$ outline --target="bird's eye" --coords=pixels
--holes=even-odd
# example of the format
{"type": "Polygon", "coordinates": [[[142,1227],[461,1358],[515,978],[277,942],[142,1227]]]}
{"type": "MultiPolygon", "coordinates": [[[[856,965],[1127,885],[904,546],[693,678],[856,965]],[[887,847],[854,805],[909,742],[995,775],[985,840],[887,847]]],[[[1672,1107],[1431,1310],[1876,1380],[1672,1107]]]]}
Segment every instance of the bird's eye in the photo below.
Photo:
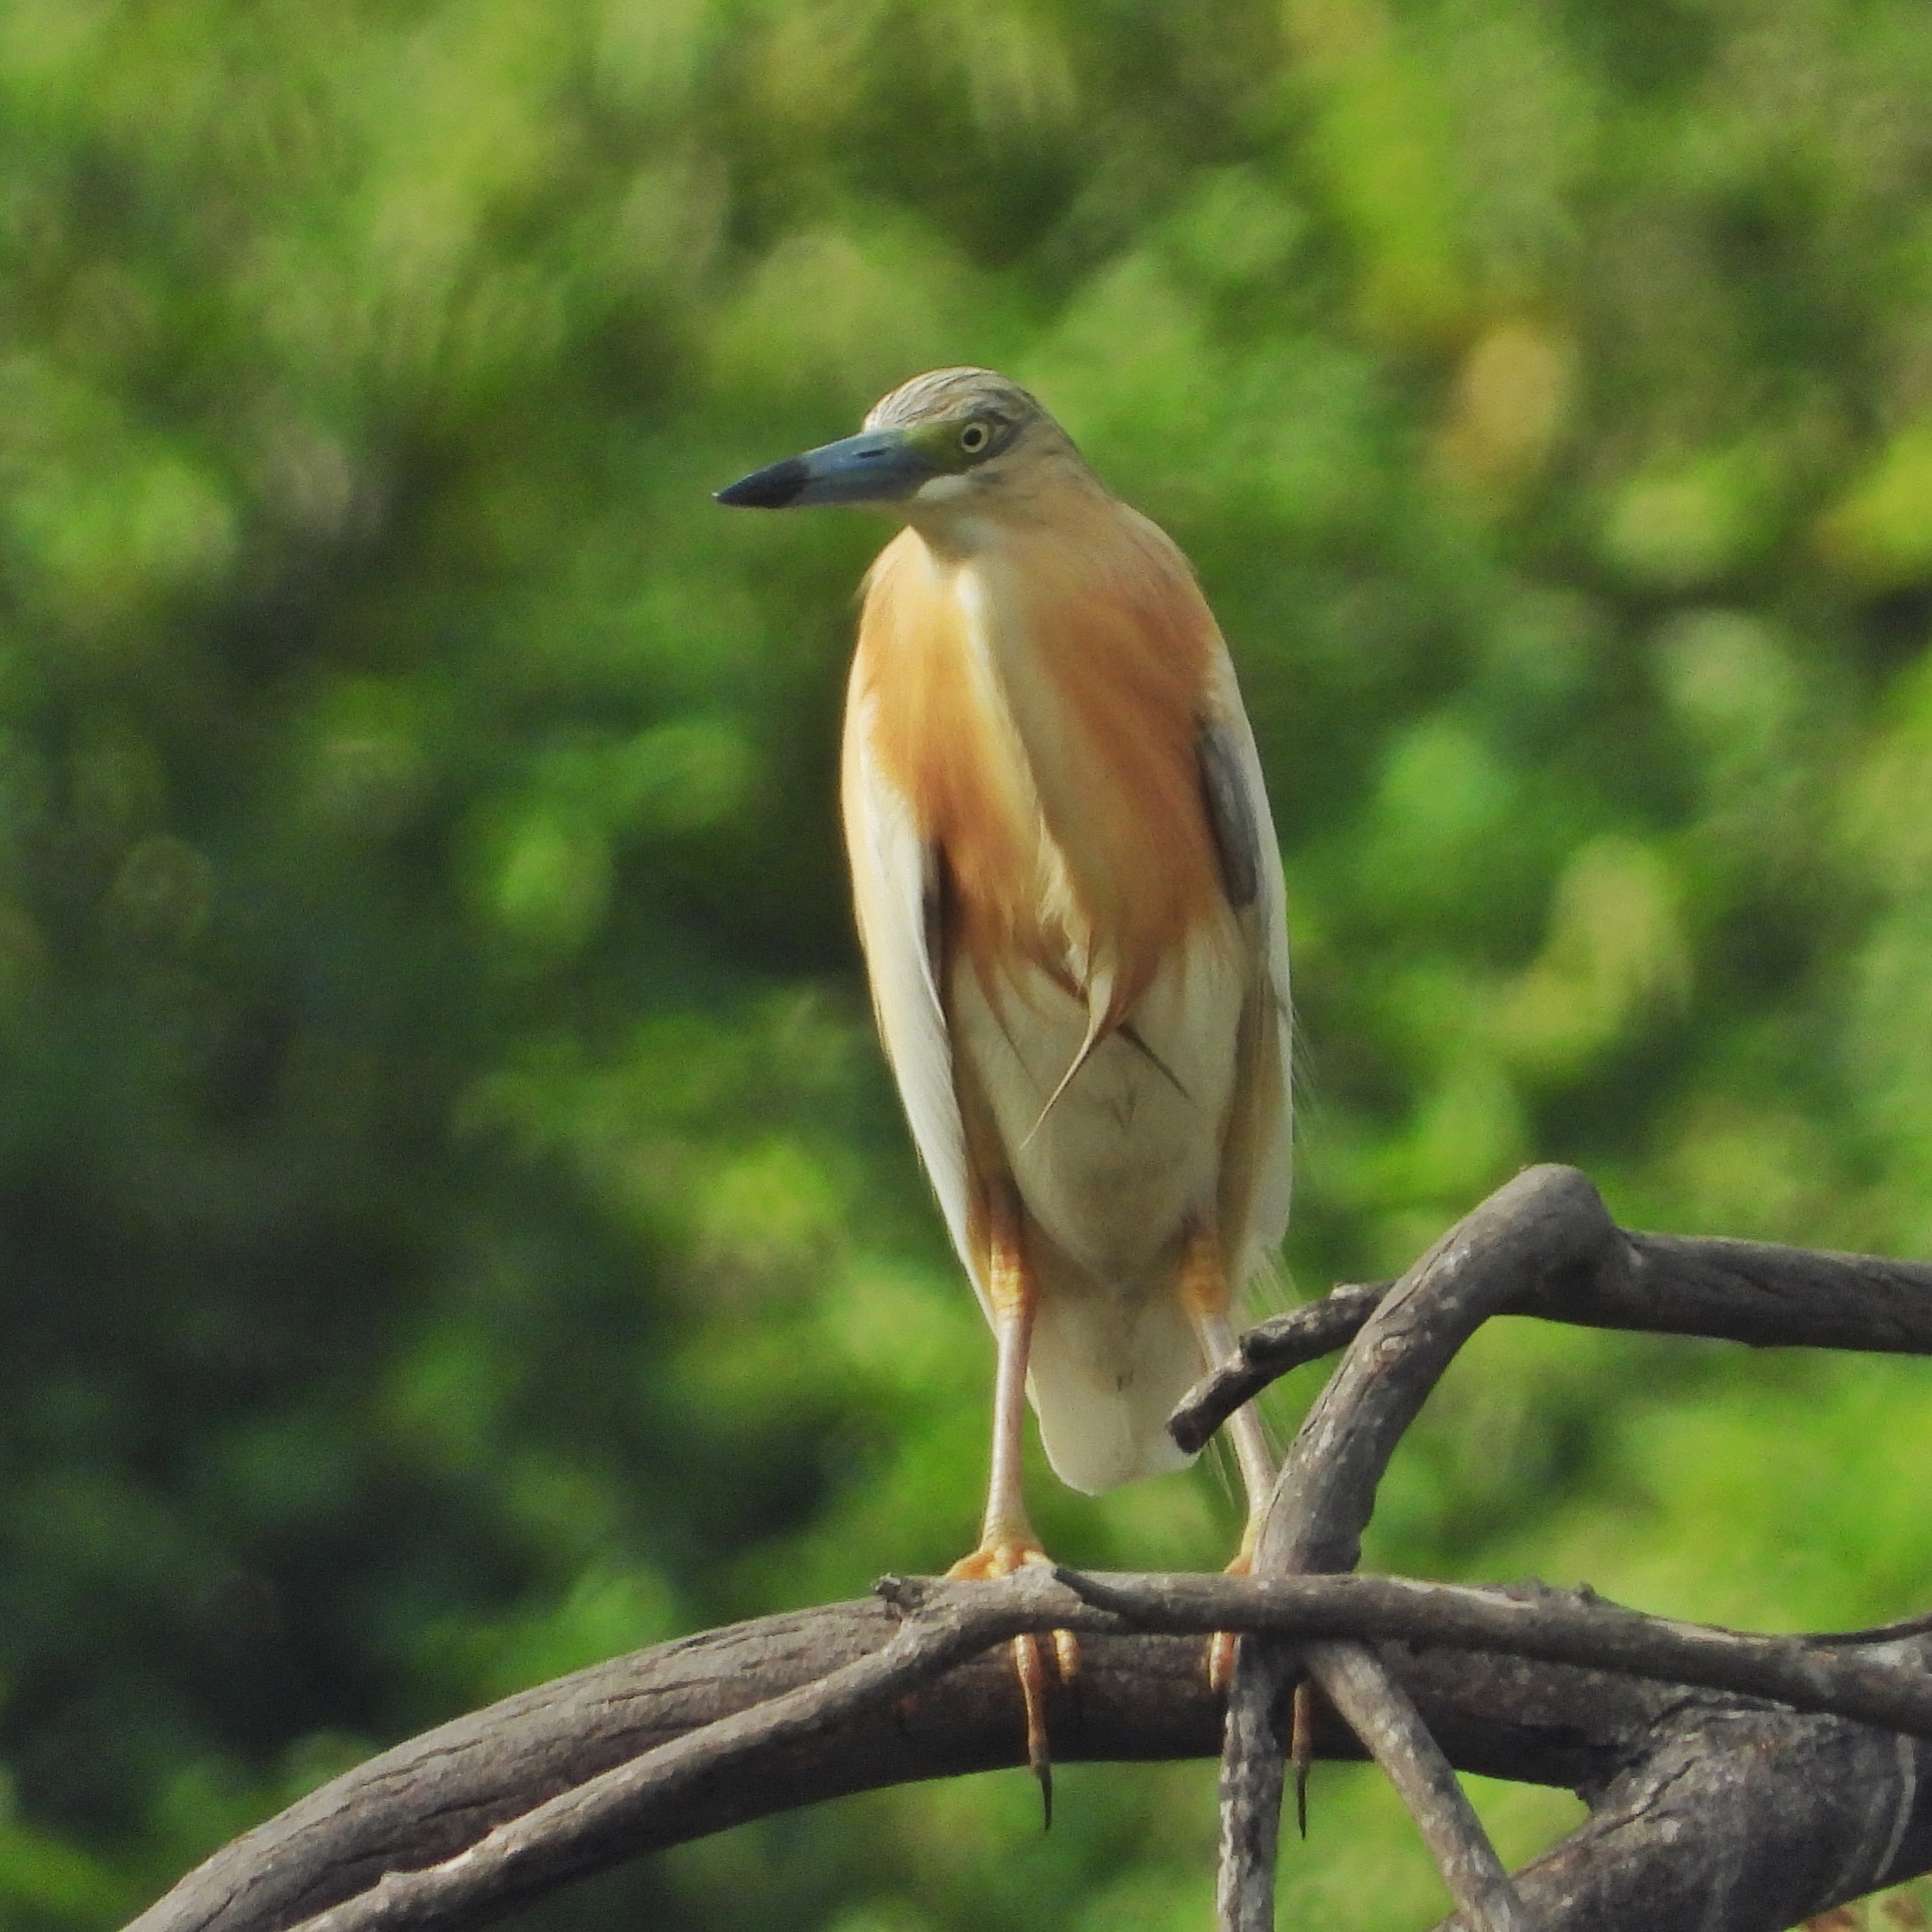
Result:
{"type": "Polygon", "coordinates": [[[959,446],[962,452],[969,455],[976,455],[983,452],[990,442],[992,433],[989,426],[982,421],[975,420],[969,423],[960,431],[958,440],[959,446]]]}

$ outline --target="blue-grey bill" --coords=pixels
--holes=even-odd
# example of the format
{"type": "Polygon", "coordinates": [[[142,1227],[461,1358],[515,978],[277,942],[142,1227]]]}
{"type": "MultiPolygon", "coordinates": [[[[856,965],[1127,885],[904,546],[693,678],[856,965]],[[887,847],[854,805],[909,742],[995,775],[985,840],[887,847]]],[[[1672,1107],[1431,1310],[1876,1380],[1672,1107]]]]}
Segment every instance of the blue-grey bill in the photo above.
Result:
{"type": "Polygon", "coordinates": [[[909,495],[936,472],[930,461],[898,430],[865,432],[777,462],[754,472],[715,492],[715,500],[726,506],[776,509],[821,504],[890,503],[909,495]]]}

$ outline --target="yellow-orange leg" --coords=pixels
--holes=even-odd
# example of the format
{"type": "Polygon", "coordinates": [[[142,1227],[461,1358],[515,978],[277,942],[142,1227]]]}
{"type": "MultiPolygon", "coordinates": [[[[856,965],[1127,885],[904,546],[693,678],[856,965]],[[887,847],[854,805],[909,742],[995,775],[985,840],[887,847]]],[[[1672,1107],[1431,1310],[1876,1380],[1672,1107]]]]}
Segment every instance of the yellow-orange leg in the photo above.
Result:
{"type": "MultiPolygon", "coordinates": [[[[1180,1289],[1184,1305],[1198,1337],[1206,1366],[1213,1368],[1234,1356],[1235,1342],[1226,1315],[1231,1293],[1217,1237],[1209,1230],[1199,1230],[1190,1238],[1182,1258],[1180,1289]]],[[[1229,1418],[1228,1426],[1243,1486],[1247,1511],[1241,1543],[1225,1573],[1248,1574],[1277,1471],[1260,1419],[1251,1404],[1245,1404],[1229,1418]]],[[[1211,1638],[1208,1663],[1211,1687],[1224,1693],[1232,1680],[1237,1638],[1233,1633],[1221,1632],[1211,1638]]]]}
{"type": "MultiPolygon", "coordinates": [[[[948,1570],[950,1577],[981,1581],[1007,1577],[1026,1565],[1050,1562],[1027,1516],[1022,1473],[1027,1367],[1038,1293],[1023,1251],[1016,1212],[1009,1202],[999,1202],[991,1218],[987,1285],[997,1350],[989,1484],[979,1547],[948,1570]]],[[[1051,1759],[1046,1725],[1047,1675],[1040,1640],[1030,1634],[1015,1639],[1012,1648],[1024,1710],[1027,1760],[1041,1786],[1046,1823],[1050,1826],[1052,1812],[1051,1759]]],[[[1078,1671],[1078,1649],[1072,1633],[1060,1630],[1051,1634],[1056,1665],[1061,1683],[1070,1683],[1078,1671]]]]}
{"type": "MultiPolygon", "coordinates": [[[[1233,1357],[1236,1345],[1225,1313],[1230,1294],[1217,1240],[1204,1232],[1193,1237],[1183,1260],[1182,1291],[1210,1369],[1233,1357]]],[[[1230,1418],[1229,1426],[1244,1487],[1247,1512],[1241,1543],[1225,1573],[1248,1574],[1277,1471],[1261,1421],[1251,1405],[1244,1405],[1230,1418]]],[[[1307,1836],[1307,1786],[1312,1757],[1312,1702],[1311,1685],[1304,1678],[1293,1691],[1291,1751],[1300,1835],[1307,1836]]],[[[1224,1695],[1232,1680],[1238,1638],[1233,1633],[1220,1632],[1209,1639],[1209,1668],[1210,1687],[1224,1695]]]]}

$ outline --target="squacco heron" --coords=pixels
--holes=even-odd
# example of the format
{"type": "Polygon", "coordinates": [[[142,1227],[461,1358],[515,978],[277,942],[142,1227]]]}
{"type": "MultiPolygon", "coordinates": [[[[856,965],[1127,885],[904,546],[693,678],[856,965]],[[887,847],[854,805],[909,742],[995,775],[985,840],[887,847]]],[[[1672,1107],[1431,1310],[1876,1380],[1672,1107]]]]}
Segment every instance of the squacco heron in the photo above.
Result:
{"type": "MultiPolygon", "coordinates": [[[[990,1478],[980,1546],[950,1573],[989,1579],[1046,1559],[1021,1491],[1023,1398],[1030,1396],[1054,1471],[1090,1494],[1185,1463],[1164,1419],[1197,1376],[1231,1352],[1231,1297],[1285,1232],[1289,1201],[1289,963],[1282,875],[1257,753],[1224,640],[1184,556],[1159,527],[1109,492],[1034,397],[993,371],[955,367],[915,377],[876,404],[860,434],[764,468],[717,493],[720,503],[771,509],[841,503],[883,511],[904,524],[868,571],[845,714],[841,798],[860,934],[884,1047],[954,1243],[997,1340],[990,1478]]],[[[1244,1409],[1231,1426],[1250,1513],[1237,1567],[1251,1550],[1273,1470],[1258,1419],[1244,1409]]],[[[1030,1763],[1046,1782],[1046,1657],[1032,1638],[1015,1644],[1030,1763]]],[[[1078,1661],[1065,1632],[1053,1646],[1063,1680],[1078,1661]]]]}

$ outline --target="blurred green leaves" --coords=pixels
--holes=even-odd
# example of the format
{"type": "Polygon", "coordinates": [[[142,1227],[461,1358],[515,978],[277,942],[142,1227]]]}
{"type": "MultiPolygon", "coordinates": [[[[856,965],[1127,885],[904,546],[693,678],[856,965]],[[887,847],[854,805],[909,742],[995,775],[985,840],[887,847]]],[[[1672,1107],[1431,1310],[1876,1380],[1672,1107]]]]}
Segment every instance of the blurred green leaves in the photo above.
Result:
{"type": "MultiPolygon", "coordinates": [[[[1293,1270],[1304,1287],[1397,1267],[1522,1160],[1581,1160],[1638,1224],[1932,1252],[1932,439],[1924,266],[1932,28],[1913,0],[1549,10],[1517,0],[1133,1],[1101,10],[1057,0],[413,0],[410,6],[24,0],[0,14],[0,1743],[16,1797],[0,1828],[0,1920],[36,1930],[106,1925],[222,1839],[381,1740],[613,1649],[950,1562],[973,1536],[990,1352],[911,1160],[855,976],[833,797],[853,586],[882,532],[859,519],[728,518],[708,492],[753,465],[846,432],[879,392],[927,364],[989,361],[1037,386],[1110,482],[1182,538],[1230,636],[1262,747],[1288,862],[1304,1060],[1293,1270]]],[[[1460,1573],[1577,1576],[1657,1610],[1838,1624],[1919,1607],[1923,1377],[1909,1365],[1740,1360],[1718,1349],[1507,1329],[1478,1343],[1403,1451],[1375,1531],[1377,1563],[1460,1573]]],[[[1194,1923],[1205,1907],[1210,1783],[1195,1767],[1072,1776],[1052,1841],[1027,1836],[1024,1779],[887,1796],[734,1835],[534,1916],[696,1927],[1194,1923]]],[[[1370,1780],[1336,1774],[1286,1883],[1296,1908],[1339,1929],[1426,1918],[1433,1882],[1370,1780]]],[[[1219,1565],[1235,1512],[1207,1474],[1080,1501],[1038,1468],[1036,1513],[1055,1549],[1088,1562],[1219,1565]]],[[[1521,1794],[1487,1797],[1525,1853],[1567,1813],[1521,1794]]]]}

